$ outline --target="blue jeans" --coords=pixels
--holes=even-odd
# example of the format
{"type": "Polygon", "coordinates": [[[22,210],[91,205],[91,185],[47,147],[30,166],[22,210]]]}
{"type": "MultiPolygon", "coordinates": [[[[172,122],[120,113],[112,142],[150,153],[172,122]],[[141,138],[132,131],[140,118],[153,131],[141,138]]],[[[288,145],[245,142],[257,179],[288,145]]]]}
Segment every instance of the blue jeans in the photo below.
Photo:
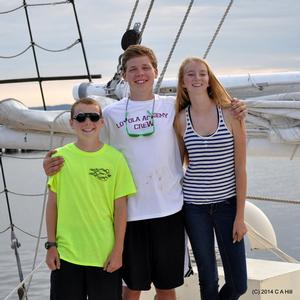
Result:
{"type": "Polygon", "coordinates": [[[245,253],[244,241],[237,242],[233,244],[232,233],[233,225],[236,213],[236,198],[234,197],[220,203],[199,205],[191,204],[184,204],[185,225],[190,241],[198,269],[201,298],[201,300],[237,300],[247,289],[247,275],[245,253]],[[215,244],[214,233],[215,233],[223,265],[225,277],[225,283],[218,293],[218,276],[215,252],[215,244]]]}

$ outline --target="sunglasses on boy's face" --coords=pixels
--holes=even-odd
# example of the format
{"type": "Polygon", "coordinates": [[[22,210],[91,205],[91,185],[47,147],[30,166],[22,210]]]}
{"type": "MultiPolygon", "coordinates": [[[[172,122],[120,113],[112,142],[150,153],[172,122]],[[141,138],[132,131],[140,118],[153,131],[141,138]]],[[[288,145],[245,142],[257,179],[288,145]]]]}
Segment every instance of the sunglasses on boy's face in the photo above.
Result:
{"type": "Polygon", "coordinates": [[[94,122],[98,122],[102,116],[101,114],[97,113],[80,113],[82,112],[79,113],[72,118],[76,120],[76,121],[80,123],[85,122],[85,121],[88,117],[90,120],[90,121],[94,122]]]}

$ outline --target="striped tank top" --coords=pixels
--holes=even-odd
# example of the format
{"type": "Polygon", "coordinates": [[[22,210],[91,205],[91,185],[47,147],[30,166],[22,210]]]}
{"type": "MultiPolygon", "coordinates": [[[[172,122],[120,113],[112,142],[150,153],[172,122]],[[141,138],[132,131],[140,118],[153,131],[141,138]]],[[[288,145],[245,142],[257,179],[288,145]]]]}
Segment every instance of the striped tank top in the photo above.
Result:
{"type": "Polygon", "coordinates": [[[183,185],[184,202],[195,204],[207,204],[220,202],[226,199],[236,195],[235,169],[234,166],[234,142],[232,134],[228,129],[224,121],[222,109],[218,107],[218,126],[215,132],[208,136],[201,136],[194,130],[190,114],[190,107],[186,107],[186,130],[183,138],[189,157],[189,164],[184,176],[183,185]]]}

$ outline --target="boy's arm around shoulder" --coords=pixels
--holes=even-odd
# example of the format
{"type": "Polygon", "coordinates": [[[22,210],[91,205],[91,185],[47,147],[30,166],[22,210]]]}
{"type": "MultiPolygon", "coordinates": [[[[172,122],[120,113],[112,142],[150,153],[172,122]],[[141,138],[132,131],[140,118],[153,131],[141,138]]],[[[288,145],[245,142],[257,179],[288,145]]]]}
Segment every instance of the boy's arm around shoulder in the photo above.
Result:
{"type": "Polygon", "coordinates": [[[243,120],[246,118],[247,112],[247,107],[245,102],[240,99],[234,98],[232,98],[231,103],[231,112],[234,117],[239,120],[243,120]]]}
{"type": "Polygon", "coordinates": [[[60,171],[60,170],[63,166],[64,161],[63,157],[59,156],[51,157],[58,151],[54,149],[55,150],[52,150],[48,151],[43,161],[43,167],[45,172],[47,176],[51,176],[56,174],[56,173],[60,171]]]}

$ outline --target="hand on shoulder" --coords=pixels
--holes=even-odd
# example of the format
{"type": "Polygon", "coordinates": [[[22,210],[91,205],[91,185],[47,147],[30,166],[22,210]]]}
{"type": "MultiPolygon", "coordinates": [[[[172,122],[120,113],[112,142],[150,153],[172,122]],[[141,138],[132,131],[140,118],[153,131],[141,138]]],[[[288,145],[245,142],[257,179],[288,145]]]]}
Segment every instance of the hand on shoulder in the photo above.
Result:
{"type": "Polygon", "coordinates": [[[45,172],[47,176],[51,176],[57,174],[55,173],[59,172],[63,165],[64,161],[63,157],[58,156],[54,157],[51,156],[57,152],[55,149],[53,150],[48,151],[43,161],[43,167],[45,172]]]}
{"type": "Polygon", "coordinates": [[[232,108],[225,108],[224,110],[223,108],[223,113],[225,121],[226,124],[229,130],[233,133],[238,129],[240,129],[244,128],[245,124],[245,122],[244,118],[237,118],[232,112],[232,108]]]}
{"type": "Polygon", "coordinates": [[[233,98],[231,102],[231,112],[234,117],[235,118],[239,120],[243,120],[246,118],[247,112],[247,107],[244,101],[241,100],[236,98],[233,98]]]}

